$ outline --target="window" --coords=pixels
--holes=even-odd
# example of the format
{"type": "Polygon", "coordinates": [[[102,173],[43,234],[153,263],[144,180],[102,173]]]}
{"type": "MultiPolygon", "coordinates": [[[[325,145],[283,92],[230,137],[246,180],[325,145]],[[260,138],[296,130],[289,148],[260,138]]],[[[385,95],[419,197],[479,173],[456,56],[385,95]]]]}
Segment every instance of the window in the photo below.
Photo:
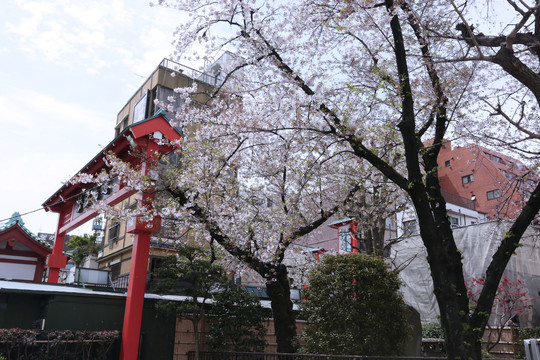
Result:
{"type": "Polygon", "coordinates": [[[147,118],[148,117],[147,104],[147,100],[148,96],[146,91],[138,101],[136,105],[134,106],[133,111],[133,116],[132,123],[134,124],[147,118]]]}
{"type": "Polygon", "coordinates": [[[116,223],[109,228],[108,238],[108,242],[109,248],[112,248],[114,243],[117,241],[118,241],[119,233],[120,223],[116,223]]]}
{"type": "Polygon", "coordinates": [[[459,219],[455,217],[450,216],[449,218],[450,224],[452,228],[460,226],[459,225],[459,219]]]}
{"type": "Polygon", "coordinates": [[[473,174],[468,175],[464,176],[462,178],[462,184],[467,184],[473,182],[474,180],[473,174]]]}
{"type": "Polygon", "coordinates": [[[504,163],[502,159],[503,158],[497,157],[499,156],[492,155],[492,160],[495,162],[500,163],[504,163]]]}
{"type": "Polygon", "coordinates": [[[114,264],[111,264],[110,269],[111,267],[111,280],[113,281],[117,280],[120,274],[121,267],[121,263],[119,262],[114,264]]]}
{"type": "Polygon", "coordinates": [[[450,160],[446,160],[445,163],[445,167],[449,167],[450,165],[450,160]]]}
{"type": "Polygon", "coordinates": [[[128,120],[129,122],[128,118],[130,117],[126,116],[125,117],[122,122],[122,130],[126,128],[128,125],[129,123],[128,120]]]}
{"type": "Polygon", "coordinates": [[[490,200],[498,198],[502,195],[500,195],[500,190],[498,189],[496,190],[488,191],[487,194],[487,200],[490,200]]]}
{"type": "Polygon", "coordinates": [[[396,229],[396,223],[394,219],[392,218],[386,218],[385,221],[385,225],[387,229],[396,229]]]}
{"type": "MultiPolygon", "coordinates": [[[[183,101],[182,97],[176,94],[174,90],[158,85],[155,91],[155,99],[159,101],[160,104],[164,104],[166,110],[168,105],[173,105],[173,111],[170,113],[167,109],[166,115],[170,121],[175,119],[176,110],[179,108],[183,101]]],[[[155,113],[160,110],[160,107],[153,104],[153,109],[152,113],[156,114],[155,113]]]]}
{"type": "Polygon", "coordinates": [[[411,235],[416,233],[417,231],[417,224],[416,220],[411,220],[413,221],[407,221],[403,222],[403,227],[404,235],[411,235]]]}

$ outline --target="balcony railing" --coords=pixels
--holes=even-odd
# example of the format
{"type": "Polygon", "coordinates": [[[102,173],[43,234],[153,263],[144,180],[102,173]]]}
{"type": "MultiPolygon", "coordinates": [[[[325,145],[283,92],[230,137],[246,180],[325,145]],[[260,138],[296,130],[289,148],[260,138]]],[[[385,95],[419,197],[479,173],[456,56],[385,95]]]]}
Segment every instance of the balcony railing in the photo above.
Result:
{"type": "Polygon", "coordinates": [[[214,75],[208,72],[202,72],[181,64],[169,59],[164,58],[160,64],[160,66],[175,72],[178,73],[183,74],[189,77],[206,83],[212,86],[217,86],[223,81],[222,76],[218,75],[214,75]]]}

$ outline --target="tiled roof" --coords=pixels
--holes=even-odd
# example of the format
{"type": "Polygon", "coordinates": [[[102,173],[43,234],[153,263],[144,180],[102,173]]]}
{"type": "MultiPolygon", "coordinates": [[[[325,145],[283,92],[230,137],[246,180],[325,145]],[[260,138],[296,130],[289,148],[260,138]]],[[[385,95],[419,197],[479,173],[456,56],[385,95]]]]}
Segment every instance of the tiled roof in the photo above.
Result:
{"type": "Polygon", "coordinates": [[[48,248],[52,248],[50,243],[41,239],[34,234],[28,229],[24,226],[24,222],[21,217],[19,212],[14,212],[10,219],[2,226],[0,226],[0,231],[3,231],[8,229],[16,225],[17,225],[26,233],[33,239],[40,244],[48,248]]]}

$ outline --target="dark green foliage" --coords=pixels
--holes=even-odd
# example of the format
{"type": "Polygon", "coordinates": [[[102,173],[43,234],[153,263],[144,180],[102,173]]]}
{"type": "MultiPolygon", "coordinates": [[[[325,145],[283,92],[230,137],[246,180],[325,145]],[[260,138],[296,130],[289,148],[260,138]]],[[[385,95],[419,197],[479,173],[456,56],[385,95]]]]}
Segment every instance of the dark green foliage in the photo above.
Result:
{"type": "Polygon", "coordinates": [[[90,235],[86,234],[82,236],[76,235],[72,236],[68,242],[66,242],[66,247],[72,250],[71,258],[78,268],[82,262],[87,256],[92,255],[97,255],[100,249],[100,245],[96,243],[97,234],[90,235]]]}
{"type": "Polygon", "coordinates": [[[160,276],[160,281],[156,287],[156,291],[161,292],[170,292],[181,284],[182,288],[181,293],[190,297],[188,301],[176,302],[161,300],[156,303],[156,309],[160,312],[167,314],[179,316],[190,320],[193,326],[193,331],[195,339],[195,358],[199,359],[200,342],[199,323],[205,314],[206,301],[216,292],[221,289],[227,281],[224,268],[214,263],[211,256],[203,249],[191,247],[184,247],[179,250],[177,256],[172,256],[165,258],[160,267],[156,270],[155,275],[160,276]]]}
{"type": "Polygon", "coordinates": [[[422,325],[422,337],[425,338],[429,338],[444,339],[444,332],[441,325],[438,323],[427,323],[422,325]]]}
{"type": "Polygon", "coordinates": [[[522,359],[526,357],[525,355],[524,340],[531,339],[540,339],[540,327],[535,327],[533,328],[518,328],[514,330],[515,332],[514,338],[515,340],[514,353],[514,357],[518,359],[522,359]]]}
{"type": "Polygon", "coordinates": [[[265,311],[262,307],[257,296],[251,294],[229,282],[223,291],[214,296],[215,301],[209,313],[214,315],[207,343],[213,345],[215,350],[229,350],[243,352],[260,352],[264,351],[266,329],[264,325],[265,311]],[[230,348],[227,344],[231,344],[230,348]]]}
{"type": "Polygon", "coordinates": [[[303,335],[306,345],[306,351],[310,353],[345,355],[400,355],[407,335],[407,309],[398,291],[400,283],[397,274],[388,271],[383,260],[379,258],[362,254],[349,254],[347,255],[325,256],[309,275],[309,287],[305,294],[305,300],[302,304],[308,323],[303,335]]]}
{"type": "Polygon", "coordinates": [[[165,293],[178,292],[191,298],[191,301],[169,303],[168,301],[158,301],[157,306],[158,310],[162,310],[168,313],[175,313],[180,316],[189,317],[195,314],[200,314],[203,309],[205,301],[212,297],[212,293],[217,291],[227,281],[224,268],[212,262],[207,255],[204,250],[191,247],[185,247],[180,249],[177,256],[170,256],[164,259],[162,263],[155,273],[160,279],[156,287],[156,292],[161,293],[165,293]],[[198,297],[201,301],[196,301],[198,297]]]}

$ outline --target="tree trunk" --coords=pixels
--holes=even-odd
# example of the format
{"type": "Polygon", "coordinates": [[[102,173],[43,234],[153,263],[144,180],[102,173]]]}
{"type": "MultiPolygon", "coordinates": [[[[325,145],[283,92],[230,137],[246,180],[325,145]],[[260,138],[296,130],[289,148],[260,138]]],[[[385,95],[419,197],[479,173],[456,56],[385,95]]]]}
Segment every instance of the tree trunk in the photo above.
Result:
{"type": "Polygon", "coordinates": [[[469,314],[469,303],[462,268],[461,253],[455,244],[451,228],[446,218],[442,219],[434,212],[435,221],[424,221],[420,222],[422,238],[428,253],[428,258],[434,286],[434,292],[439,306],[441,323],[446,335],[447,355],[449,359],[481,359],[481,340],[483,329],[474,329],[471,325],[471,320],[469,314]]]}
{"type": "Polygon", "coordinates": [[[281,353],[293,353],[297,351],[295,342],[296,334],[296,324],[293,312],[293,305],[290,296],[290,286],[286,267],[283,265],[279,265],[270,269],[269,273],[275,276],[272,278],[268,278],[266,286],[268,296],[270,297],[274,321],[274,325],[277,345],[277,351],[281,353]]]}

